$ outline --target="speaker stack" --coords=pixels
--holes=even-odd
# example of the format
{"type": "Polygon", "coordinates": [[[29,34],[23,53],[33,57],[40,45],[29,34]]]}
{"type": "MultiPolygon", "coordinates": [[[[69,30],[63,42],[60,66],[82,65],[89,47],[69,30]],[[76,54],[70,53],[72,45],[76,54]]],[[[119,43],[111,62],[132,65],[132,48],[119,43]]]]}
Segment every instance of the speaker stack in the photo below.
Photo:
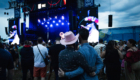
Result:
{"type": "Polygon", "coordinates": [[[21,23],[21,40],[19,41],[24,42],[25,38],[24,39],[25,33],[25,27],[26,29],[25,23],[21,23]]]}
{"type": "Polygon", "coordinates": [[[8,28],[6,26],[5,29],[6,35],[10,35],[8,33],[8,28]]]}
{"type": "Polygon", "coordinates": [[[70,31],[73,31],[73,11],[71,9],[69,12],[69,23],[70,23],[69,27],[70,31]]]}
{"type": "Polygon", "coordinates": [[[111,27],[112,27],[112,19],[113,15],[109,15],[109,19],[108,23],[109,21],[108,26],[111,27]]]}

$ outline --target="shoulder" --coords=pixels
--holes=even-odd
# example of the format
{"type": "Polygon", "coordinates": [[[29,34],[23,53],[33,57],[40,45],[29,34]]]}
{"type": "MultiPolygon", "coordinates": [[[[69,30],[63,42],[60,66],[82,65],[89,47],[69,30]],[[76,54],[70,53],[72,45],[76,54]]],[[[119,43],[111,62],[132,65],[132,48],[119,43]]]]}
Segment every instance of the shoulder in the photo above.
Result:
{"type": "Polygon", "coordinates": [[[59,46],[62,48],[65,48],[65,46],[60,44],[59,46]]]}
{"type": "Polygon", "coordinates": [[[132,49],[128,49],[127,51],[134,51],[132,49]]]}
{"type": "Polygon", "coordinates": [[[95,48],[89,45],[86,49],[91,50],[91,51],[96,52],[95,48]]]}
{"type": "Polygon", "coordinates": [[[33,50],[33,47],[29,47],[29,50],[33,50]]]}
{"type": "Polygon", "coordinates": [[[106,45],[104,44],[102,44],[102,47],[106,47],[106,45]]]}
{"type": "Polygon", "coordinates": [[[101,44],[98,44],[93,47],[97,47],[101,44]]]}
{"type": "Polygon", "coordinates": [[[88,49],[86,48],[90,47],[90,45],[86,46],[88,45],[82,45],[80,49],[78,50],[88,49]]]}
{"type": "Polygon", "coordinates": [[[58,48],[60,46],[57,44],[55,45],[54,45],[49,48],[50,50],[53,49],[58,48]]]}
{"type": "MultiPolygon", "coordinates": [[[[7,50],[3,50],[4,52],[4,54],[11,55],[7,50]]],[[[1,52],[1,51],[0,50],[0,52],[1,52]]]]}
{"type": "Polygon", "coordinates": [[[48,48],[42,45],[43,50],[44,49],[46,49],[48,48]]]}
{"type": "Polygon", "coordinates": [[[79,57],[84,55],[82,53],[78,51],[75,51],[73,52],[75,57],[79,57]]]}
{"type": "Polygon", "coordinates": [[[0,49],[0,52],[4,53],[1,55],[7,56],[7,58],[13,55],[10,55],[12,54],[7,51],[3,49],[0,49]]]}
{"type": "Polygon", "coordinates": [[[45,52],[47,51],[48,53],[48,51],[47,47],[43,46],[39,48],[45,52]]]}
{"type": "Polygon", "coordinates": [[[64,50],[60,51],[59,55],[61,55],[65,52],[65,48],[64,50]]]}
{"type": "Polygon", "coordinates": [[[126,51],[134,51],[134,52],[138,50],[137,48],[131,48],[126,51]]]}
{"type": "Polygon", "coordinates": [[[78,52],[83,53],[83,51],[87,50],[87,47],[83,46],[81,46],[78,51],[78,52]]]}
{"type": "Polygon", "coordinates": [[[83,51],[94,50],[95,51],[94,47],[93,47],[89,45],[87,46],[80,46],[82,47],[78,50],[79,52],[83,51]]]}
{"type": "Polygon", "coordinates": [[[24,47],[20,49],[21,51],[25,48],[24,47]]]}
{"type": "Polygon", "coordinates": [[[33,50],[35,48],[37,48],[37,46],[33,46],[33,50]]]}

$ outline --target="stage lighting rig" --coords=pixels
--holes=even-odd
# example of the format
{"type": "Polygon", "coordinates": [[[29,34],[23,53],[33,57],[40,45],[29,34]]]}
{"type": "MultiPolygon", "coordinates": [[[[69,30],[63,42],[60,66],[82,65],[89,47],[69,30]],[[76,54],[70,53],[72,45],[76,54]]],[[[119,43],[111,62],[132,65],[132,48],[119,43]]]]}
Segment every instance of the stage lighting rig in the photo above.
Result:
{"type": "Polygon", "coordinates": [[[64,25],[64,23],[61,24],[64,25]]]}
{"type": "Polygon", "coordinates": [[[62,20],[64,20],[64,16],[62,16],[62,20]]]}
{"type": "Polygon", "coordinates": [[[52,23],[50,26],[51,27],[53,27],[52,23]]]}
{"type": "Polygon", "coordinates": [[[61,22],[61,20],[58,21],[61,22]]]}
{"type": "Polygon", "coordinates": [[[55,25],[58,26],[58,23],[55,25]]]}
{"type": "Polygon", "coordinates": [[[40,19],[38,19],[39,24],[40,23],[40,19]]]}
{"type": "Polygon", "coordinates": [[[41,9],[41,4],[38,4],[38,9],[41,9]]]}
{"type": "Polygon", "coordinates": [[[44,8],[46,7],[46,6],[45,2],[44,4],[41,5],[43,9],[44,8]]]}
{"type": "Polygon", "coordinates": [[[55,21],[52,22],[55,23],[55,21]]]}
{"type": "Polygon", "coordinates": [[[49,24],[49,22],[46,23],[49,24]]]}
{"type": "Polygon", "coordinates": [[[55,19],[57,19],[57,16],[55,16],[55,19]]]}
{"type": "Polygon", "coordinates": [[[47,21],[45,20],[47,19],[43,18],[44,21],[47,21]]]}

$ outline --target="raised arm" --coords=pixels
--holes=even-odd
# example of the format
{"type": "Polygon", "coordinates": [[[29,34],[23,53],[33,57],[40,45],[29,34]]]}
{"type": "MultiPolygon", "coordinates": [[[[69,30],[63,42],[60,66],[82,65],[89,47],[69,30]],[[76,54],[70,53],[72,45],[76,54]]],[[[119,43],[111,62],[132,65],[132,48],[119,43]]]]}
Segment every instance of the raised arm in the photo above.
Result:
{"type": "Polygon", "coordinates": [[[118,50],[122,51],[123,50],[125,46],[124,45],[118,50]]]}
{"type": "Polygon", "coordinates": [[[100,56],[101,58],[105,58],[106,51],[100,51],[100,56]]]}
{"type": "Polygon", "coordinates": [[[120,50],[118,50],[118,52],[121,60],[122,58],[123,60],[123,56],[120,50]]]}
{"type": "Polygon", "coordinates": [[[86,29],[89,30],[90,28],[91,27],[86,27],[83,25],[81,25],[81,27],[86,29]]]}

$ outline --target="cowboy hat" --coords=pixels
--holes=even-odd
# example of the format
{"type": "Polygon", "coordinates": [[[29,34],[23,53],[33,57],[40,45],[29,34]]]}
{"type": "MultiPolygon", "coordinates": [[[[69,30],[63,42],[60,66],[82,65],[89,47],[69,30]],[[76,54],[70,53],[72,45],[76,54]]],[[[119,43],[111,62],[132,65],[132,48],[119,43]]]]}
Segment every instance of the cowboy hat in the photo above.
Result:
{"type": "Polygon", "coordinates": [[[79,34],[76,35],[76,37],[72,31],[68,31],[70,32],[66,32],[64,35],[65,38],[61,40],[60,41],[61,44],[64,45],[68,45],[73,44],[78,40],[79,34]]]}

